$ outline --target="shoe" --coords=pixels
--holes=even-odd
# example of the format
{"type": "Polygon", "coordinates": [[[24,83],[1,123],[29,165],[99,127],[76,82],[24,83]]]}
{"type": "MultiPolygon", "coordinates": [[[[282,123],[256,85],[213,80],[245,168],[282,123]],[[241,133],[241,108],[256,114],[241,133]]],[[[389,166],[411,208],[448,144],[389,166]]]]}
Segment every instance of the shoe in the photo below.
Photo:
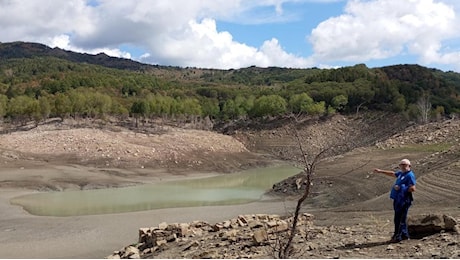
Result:
{"type": "Polygon", "coordinates": [[[410,237],[408,236],[403,235],[401,240],[410,240],[410,237]]]}
{"type": "Polygon", "coordinates": [[[387,242],[392,243],[398,243],[402,241],[402,240],[398,238],[393,237],[387,242]]]}

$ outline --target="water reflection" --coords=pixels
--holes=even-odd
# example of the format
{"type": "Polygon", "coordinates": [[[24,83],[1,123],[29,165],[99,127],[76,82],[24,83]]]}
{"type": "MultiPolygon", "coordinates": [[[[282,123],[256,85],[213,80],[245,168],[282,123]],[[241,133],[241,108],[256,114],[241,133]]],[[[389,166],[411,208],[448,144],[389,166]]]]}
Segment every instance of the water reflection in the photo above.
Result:
{"type": "Polygon", "coordinates": [[[40,193],[13,198],[10,203],[22,206],[25,210],[34,215],[51,216],[67,216],[84,215],[105,214],[138,211],[165,208],[219,205],[240,204],[259,200],[265,191],[269,189],[273,184],[298,173],[300,169],[285,165],[267,168],[253,169],[237,173],[205,178],[176,181],[122,188],[76,191],[40,193]]]}

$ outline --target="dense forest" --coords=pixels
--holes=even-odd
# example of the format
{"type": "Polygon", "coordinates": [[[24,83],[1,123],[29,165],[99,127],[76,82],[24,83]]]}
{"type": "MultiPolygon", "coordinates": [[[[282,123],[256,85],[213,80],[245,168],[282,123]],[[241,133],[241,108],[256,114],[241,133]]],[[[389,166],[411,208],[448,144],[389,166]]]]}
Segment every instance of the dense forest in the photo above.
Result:
{"type": "Polygon", "coordinates": [[[124,119],[130,117],[146,119],[159,118],[173,120],[194,121],[206,118],[218,122],[241,119],[256,119],[292,115],[326,116],[336,113],[356,113],[367,110],[400,113],[410,118],[425,122],[445,117],[454,117],[460,113],[460,73],[445,72],[416,65],[398,65],[376,68],[369,68],[362,64],[334,69],[297,69],[270,67],[266,68],[251,67],[234,70],[222,70],[172,67],[149,65],[125,59],[110,57],[104,54],[93,55],[76,53],[33,43],[0,43],[0,121],[20,124],[33,120],[37,123],[50,117],[99,118],[115,118],[124,119]]]}

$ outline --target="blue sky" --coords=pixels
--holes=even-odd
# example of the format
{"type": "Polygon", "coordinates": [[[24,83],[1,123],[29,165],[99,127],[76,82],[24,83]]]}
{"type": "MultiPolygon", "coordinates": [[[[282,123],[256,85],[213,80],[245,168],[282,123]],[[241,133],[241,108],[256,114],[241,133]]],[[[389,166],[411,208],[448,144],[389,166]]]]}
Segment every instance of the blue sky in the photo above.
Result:
{"type": "Polygon", "coordinates": [[[37,42],[73,51],[96,54],[102,52],[112,56],[129,58],[146,63],[170,66],[227,69],[254,66],[262,67],[272,66],[296,68],[333,68],[364,63],[370,68],[398,64],[419,64],[427,67],[460,72],[460,1],[456,0],[235,0],[146,0],[129,1],[109,0],[49,0],[37,1],[15,0],[0,0],[0,42],[23,41],[37,42]]]}
{"type": "Polygon", "coordinates": [[[336,1],[328,3],[312,2],[308,2],[287,4],[283,5],[283,11],[286,13],[292,13],[293,17],[288,20],[275,23],[266,23],[256,24],[246,23],[218,22],[217,26],[219,30],[227,31],[231,32],[236,41],[244,42],[253,46],[258,46],[262,45],[264,41],[273,38],[277,38],[284,49],[296,55],[308,56],[312,54],[311,48],[309,46],[307,36],[316,25],[330,17],[341,15],[347,1],[336,1]]]}

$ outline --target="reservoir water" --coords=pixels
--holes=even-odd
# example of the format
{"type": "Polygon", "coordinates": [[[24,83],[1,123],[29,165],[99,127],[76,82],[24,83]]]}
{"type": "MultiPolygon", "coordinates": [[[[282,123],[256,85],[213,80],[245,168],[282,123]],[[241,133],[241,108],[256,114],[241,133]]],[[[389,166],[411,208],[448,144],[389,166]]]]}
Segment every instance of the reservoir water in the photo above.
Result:
{"type": "Polygon", "coordinates": [[[44,216],[68,216],[106,214],[149,210],[163,208],[224,205],[248,203],[262,199],[263,194],[276,183],[300,172],[299,168],[287,165],[253,169],[235,173],[204,178],[173,181],[128,187],[92,190],[37,193],[18,197],[11,199],[11,204],[22,206],[29,214],[44,216]]]}

